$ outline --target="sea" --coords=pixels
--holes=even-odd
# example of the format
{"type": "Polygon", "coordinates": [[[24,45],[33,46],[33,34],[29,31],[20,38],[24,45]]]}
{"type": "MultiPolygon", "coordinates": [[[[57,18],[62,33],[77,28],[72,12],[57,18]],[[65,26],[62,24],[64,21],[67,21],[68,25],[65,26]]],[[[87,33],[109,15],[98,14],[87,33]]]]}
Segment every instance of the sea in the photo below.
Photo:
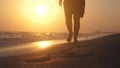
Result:
{"type": "Polygon", "coordinates": [[[50,33],[48,32],[44,33],[36,32],[14,32],[0,31],[0,47],[5,47],[6,44],[6,46],[9,45],[14,44],[25,43],[38,41],[49,40],[63,39],[66,38],[67,34],[68,33],[56,33],[58,32],[54,33],[56,32],[50,33]]]}
{"type": "MultiPolygon", "coordinates": [[[[14,32],[4,31],[0,31],[0,48],[11,46],[14,44],[28,43],[31,42],[40,41],[51,40],[55,40],[66,39],[68,34],[66,33],[53,32],[49,33],[51,32],[40,33],[42,32],[14,32]]],[[[94,33],[83,33],[79,34],[79,36],[77,37],[82,38],[86,38],[86,39],[91,36],[96,36],[100,35],[101,36],[109,34],[110,34],[112,33],[104,32],[98,32],[94,33]]]]}
{"type": "MultiPolygon", "coordinates": [[[[64,40],[66,39],[68,34],[66,33],[53,32],[49,33],[49,32],[44,33],[36,32],[12,32],[4,31],[0,31],[0,57],[11,56],[25,54],[30,53],[35,51],[36,53],[36,50],[40,50],[42,49],[41,46],[43,47],[47,45],[48,46],[47,44],[49,44],[49,46],[51,46],[55,44],[68,43],[64,40]],[[44,42],[45,41],[47,42],[44,42]]],[[[78,40],[81,41],[85,40],[89,40],[102,37],[105,36],[107,36],[112,34],[114,33],[102,32],[98,32],[96,33],[82,33],[78,35],[78,40]]]]}

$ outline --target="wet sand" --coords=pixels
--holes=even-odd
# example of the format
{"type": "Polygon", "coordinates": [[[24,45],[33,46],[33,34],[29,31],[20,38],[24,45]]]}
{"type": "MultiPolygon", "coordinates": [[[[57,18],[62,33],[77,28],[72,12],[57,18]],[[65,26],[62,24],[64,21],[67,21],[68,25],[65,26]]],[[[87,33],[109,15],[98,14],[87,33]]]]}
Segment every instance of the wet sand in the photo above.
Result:
{"type": "MultiPolygon", "coordinates": [[[[0,57],[0,68],[120,68],[120,34],[116,34],[108,36],[107,36],[95,39],[89,40],[79,41],[81,42],[75,43],[68,43],[54,44],[52,45],[54,46],[50,47],[36,51],[32,51],[26,54],[16,55],[12,56],[8,56],[0,57]]],[[[21,52],[22,54],[22,51],[21,52]]]]}

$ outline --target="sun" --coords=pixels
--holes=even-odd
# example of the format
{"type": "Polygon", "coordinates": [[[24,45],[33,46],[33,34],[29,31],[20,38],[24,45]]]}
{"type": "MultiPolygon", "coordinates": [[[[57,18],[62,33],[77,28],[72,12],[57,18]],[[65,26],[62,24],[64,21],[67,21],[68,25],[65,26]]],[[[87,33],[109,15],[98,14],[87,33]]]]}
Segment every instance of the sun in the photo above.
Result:
{"type": "Polygon", "coordinates": [[[46,7],[44,6],[40,5],[36,7],[35,10],[35,14],[41,16],[45,15],[46,13],[46,7]]]}
{"type": "Polygon", "coordinates": [[[61,10],[58,8],[60,8],[58,4],[58,1],[56,0],[46,0],[48,1],[44,0],[24,0],[24,1],[22,5],[21,7],[20,5],[21,11],[23,14],[22,15],[24,16],[25,20],[29,22],[30,24],[35,25],[45,25],[49,23],[49,24],[54,22],[59,16],[58,15],[59,12],[62,12],[58,10],[61,10]]]}

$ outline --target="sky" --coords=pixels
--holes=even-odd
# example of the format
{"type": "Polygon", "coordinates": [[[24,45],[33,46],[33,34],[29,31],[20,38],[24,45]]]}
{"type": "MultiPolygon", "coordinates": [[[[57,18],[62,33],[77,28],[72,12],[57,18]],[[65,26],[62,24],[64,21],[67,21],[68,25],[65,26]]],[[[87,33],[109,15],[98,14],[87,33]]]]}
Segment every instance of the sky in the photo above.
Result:
{"type": "MultiPolygon", "coordinates": [[[[24,31],[41,32],[67,32],[66,26],[65,24],[64,9],[58,5],[58,0],[0,0],[0,30],[3,31],[24,31]],[[42,10],[41,8],[42,6],[42,10]]],[[[120,0],[86,0],[86,5],[84,18],[81,19],[81,25],[80,32],[82,33],[86,33],[99,31],[108,32],[120,32],[120,0]]]]}

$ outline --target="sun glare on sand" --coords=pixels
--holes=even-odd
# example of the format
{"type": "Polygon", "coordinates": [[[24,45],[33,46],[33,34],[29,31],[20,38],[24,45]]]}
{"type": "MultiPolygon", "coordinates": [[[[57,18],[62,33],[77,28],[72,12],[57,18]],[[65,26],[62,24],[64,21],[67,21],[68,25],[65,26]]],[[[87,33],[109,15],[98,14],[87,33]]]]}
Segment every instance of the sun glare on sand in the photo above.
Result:
{"type": "Polygon", "coordinates": [[[42,41],[40,42],[36,42],[37,46],[40,48],[44,48],[51,47],[49,46],[53,43],[50,41],[42,41]]]}

